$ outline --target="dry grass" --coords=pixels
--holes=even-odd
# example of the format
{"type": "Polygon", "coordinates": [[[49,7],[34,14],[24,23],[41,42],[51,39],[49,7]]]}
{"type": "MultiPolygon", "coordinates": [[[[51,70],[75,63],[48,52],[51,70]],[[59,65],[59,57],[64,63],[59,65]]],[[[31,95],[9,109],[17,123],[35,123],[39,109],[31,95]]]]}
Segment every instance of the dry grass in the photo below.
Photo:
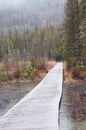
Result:
{"type": "Polygon", "coordinates": [[[57,62],[55,61],[48,61],[45,66],[45,69],[42,70],[42,69],[37,70],[36,74],[34,75],[36,79],[36,77],[37,77],[41,79],[56,65],[57,62]]]}
{"type": "Polygon", "coordinates": [[[51,71],[49,70],[51,69],[58,63],[55,61],[48,61],[46,65],[46,66],[47,71],[51,71]]]}
{"type": "Polygon", "coordinates": [[[73,78],[71,76],[71,71],[72,70],[68,69],[67,68],[66,62],[64,62],[64,71],[65,83],[69,83],[73,81],[73,78]]]}
{"type": "Polygon", "coordinates": [[[78,70],[76,69],[75,74],[77,74],[77,75],[75,75],[75,77],[73,76],[73,73],[72,70],[73,68],[69,68],[67,67],[66,62],[64,62],[64,77],[65,77],[65,81],[66,83],[71,83],[72,81],[74,83],[77,82],[81,80],[81,81],[86,81],[86,69],[81,69],[79,70],[79,73],[78,70]],[[78,73],[78,74],[77,74],[78,73]]]}
{"type": "MultiPolygon", "coordinates": [[[[29,77],[26,76],[26,71],[25,71],[27,66],[29,66],[30,62],[26,61],[28,62],[22,62],[24,63],[20,62],[17,62],[12,64],[10,63],[5,66],[4,67],[4,75],[8,76],[7,75],[7,71],[9,75],[9,79],[4,82],[11,82],[15,81],[14,76],[13,76],[17,68],[19,68],[21,75],[20,73],[19,81],[22,82],[22,80],[25,80],[29,78],[29,77]]],[[[50,70],[51,69],[56,65],[56,62],[54,61],[48,61],[46,64],[44,69],[40,69],[35,72],[37,73],[32,73],[31,77],[33,78],[31,79],[37,80],[45,78],[44,77],[50,70]]],[[[3,66],[2,62],[1,64],[0,62],[0,66],[3,66]]],[[[2,80],[0,82],[1,83],[4,81],[2,80]]]]}
{"type": "Polygon", "coordinates": [[[68,84],[73,83],[74,83],[78,81],[78,80],[73,79],[71,73],[71,68],[67,68],[67,65],[65,61],[64,64],[64,71],[65,83],[70,83],[68,84]]]}

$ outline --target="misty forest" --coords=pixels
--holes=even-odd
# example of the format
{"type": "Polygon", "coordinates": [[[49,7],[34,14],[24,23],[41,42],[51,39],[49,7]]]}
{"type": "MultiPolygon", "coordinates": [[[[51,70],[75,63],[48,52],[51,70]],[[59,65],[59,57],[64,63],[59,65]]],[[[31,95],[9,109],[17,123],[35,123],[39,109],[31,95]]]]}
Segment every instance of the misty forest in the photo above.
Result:
{"type": "MultiPolygon", "coordinates": [[[[0,99],[0,115],[3,115],[2,108],[6,113],[8,107],[7,105],[3,106],[1,102],[3,96],[2,95],[6,96],[4,90],[5,88],[9,94],[8,89],[13,86],[20,86],[22,85],[29,86],[28,83],[29,81],[32,88],[31,82],[34,82],[34,86],[43,79],[43,78],[57,62],[64,62],[64,86],[66,86],[66,91],[67,91],[70,104],[68,109],[69,109],[74,129],[67,129],[70,130],[78,130],[78,128],[81,130],[85,130],[86,126],[86,68],[86,0],[13,0],[15,1],[9,0],[0,0],[0,99]],[[6,85],[11,87],[6,88],[6,85]]],[[[24,94],[17,92],[22,95],[14,104],[20,100],[30,89],[28,91],[28,87],[25,87],[24,94]]],[[[16,91],[20,91],[19,87],[14,87],[12,88],[16,88],[16,91]]],[[[11,91],[11,96],[13,93],[11,91]]],[[[13,95],[12,100],[14,96],[13,95]]],[[[63,130],[65,129],[60,129],[63,130]]]]}

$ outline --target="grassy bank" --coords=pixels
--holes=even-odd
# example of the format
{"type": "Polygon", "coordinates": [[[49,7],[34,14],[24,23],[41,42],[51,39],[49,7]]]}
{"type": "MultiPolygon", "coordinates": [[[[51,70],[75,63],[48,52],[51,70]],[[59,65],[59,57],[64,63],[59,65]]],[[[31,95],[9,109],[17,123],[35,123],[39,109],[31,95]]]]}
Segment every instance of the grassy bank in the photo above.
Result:
{"type": "Polygon", "coordinates": [[[37,63],[37,67],[33,67],[31,63],[32,62],[27,62],[21,63],[23,62],[17,62],[13,64],[7,64],[6,66],[2,63],[0,63],[0,86],[4,84],[13,84],[17,82],[17,83],[28,82],[28,80],[36,81],[40,81],[49,71],[51,69],[55,66],[56,62],[54,61],[48,61],[44,64],[40,63],[41,62],[37,63]]]}

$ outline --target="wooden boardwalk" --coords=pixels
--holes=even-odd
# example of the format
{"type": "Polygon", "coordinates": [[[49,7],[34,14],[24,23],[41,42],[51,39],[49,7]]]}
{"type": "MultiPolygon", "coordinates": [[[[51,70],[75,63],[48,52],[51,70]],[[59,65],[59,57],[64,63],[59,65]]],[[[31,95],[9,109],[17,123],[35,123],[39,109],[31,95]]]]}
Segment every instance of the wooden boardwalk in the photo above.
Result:
{"type": "Polygon", "coordinates": [[[5,114],[0,120],[0,130],[59,130],[58,120],[59,112],[59,104],[61,96],[62,91],[63,73],[63,65],[62,63],[58,63],[47,75],[42,81],[40,84],[39,83],[35,89],[34,89],[27,95],[18,103],[5,114]]]}

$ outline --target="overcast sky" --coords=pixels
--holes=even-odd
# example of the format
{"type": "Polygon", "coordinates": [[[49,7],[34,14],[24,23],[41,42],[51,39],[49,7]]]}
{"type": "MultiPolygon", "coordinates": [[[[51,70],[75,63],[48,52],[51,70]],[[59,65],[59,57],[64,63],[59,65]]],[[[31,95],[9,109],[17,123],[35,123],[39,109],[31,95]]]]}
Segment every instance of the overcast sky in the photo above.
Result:
{"type": "Polygon", "coordinates": [[[6,8],[10,6],[13,7],[20,6],[20,5],[25,3],[25,0],[0,0],[0,8],[6,8]]]}
{"type": "Polygon", "coordinates": [[[14,8],[12,7],[16,8],[20,6],[21,8],[22,4],[24,7],[25,3],[27,6],[27,1],[28,1],[28,4],[31,5],[36,6],[40,5],[41,2],[42,4],[45,3],[45,5],[48,1],[49,2],[53,1],[53,3],[59,2],[60,3],[65,3],[63,2],[67,0],[64,0],[0,0],[0,9],[5,9],[10,7],[14,8]],[[39,3],[39,4],[38,5],[38,3],[39,3]]]}

